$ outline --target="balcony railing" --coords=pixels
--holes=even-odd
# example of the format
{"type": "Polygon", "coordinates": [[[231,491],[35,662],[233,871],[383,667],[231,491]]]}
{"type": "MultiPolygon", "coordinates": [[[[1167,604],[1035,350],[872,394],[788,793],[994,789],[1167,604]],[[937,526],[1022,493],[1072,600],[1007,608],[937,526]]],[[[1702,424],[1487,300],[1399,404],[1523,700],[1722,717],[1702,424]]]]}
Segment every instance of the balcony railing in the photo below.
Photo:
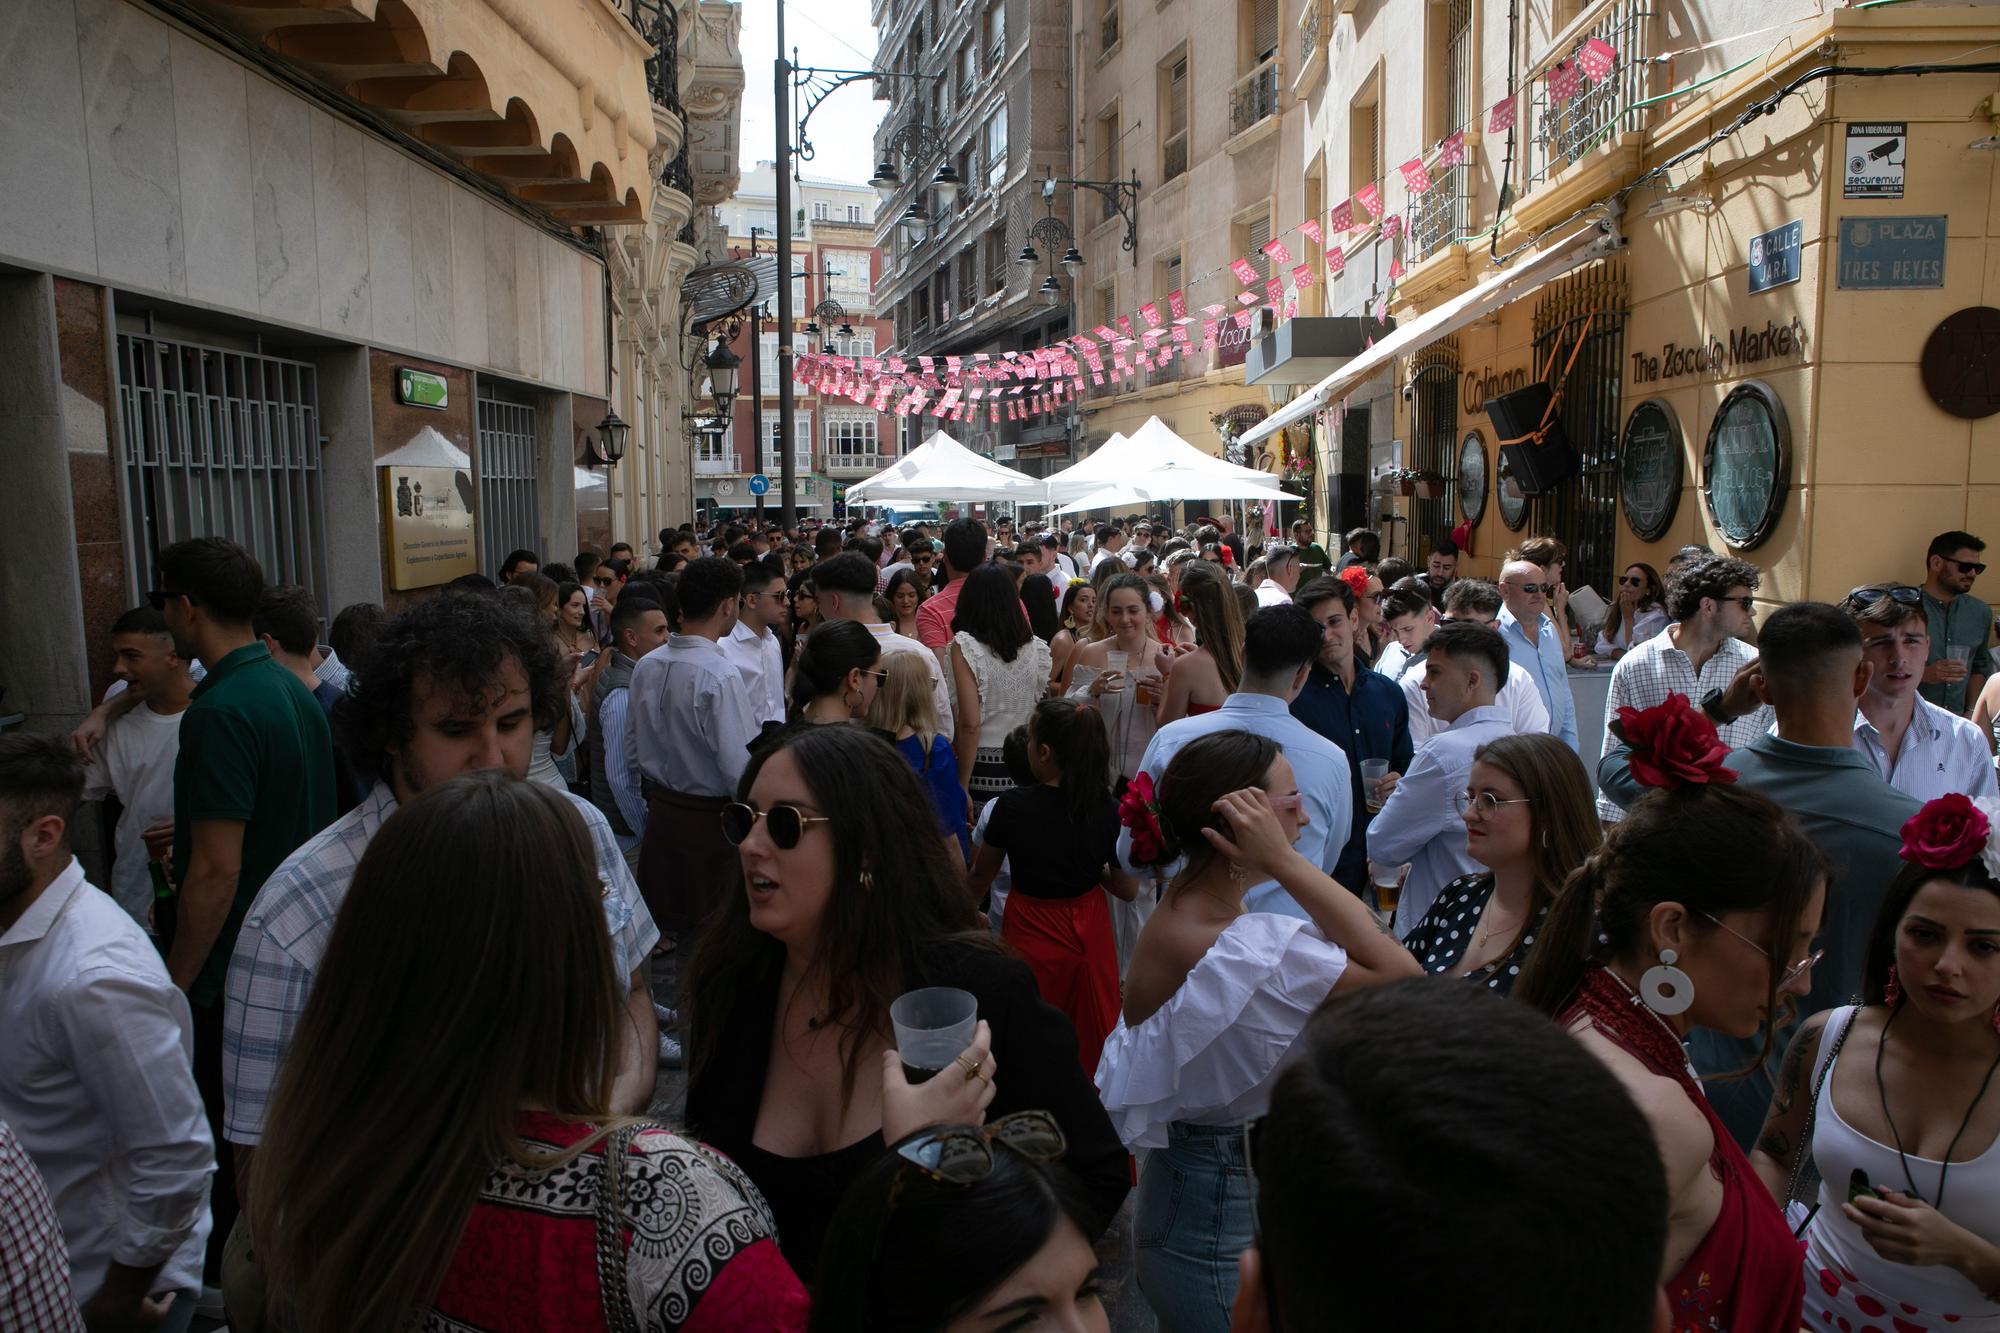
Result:
{"type": "Polygon", "coordinates": [[[856,471],[871,473],[882,470],[894,457],[877,453],[861,453],[829,452],[825,459],[827,471],[831,474],[839,474],[856,471]]]}
{"type": "Polygon", "coordinates": [[[678,33],[677,16],[670,0],[622,0],[621,9],[643,38],[655,48],[654,55],[646,61],[646,76],[651,100],[685,118],[678,91],[678,33]]]}
{"type": "Polygon", "coordinates": [[[1307,0],[1298,25],[1299,47],[1299,64],[1301,68],[1309,63],[1320,44],[1323,30],[1323,13],[1321,0],[1307,0]]]}
{"type": "Polygon", "coordinates": [[[1639,105],[1649,94],[1654,12],[1649,0],[1615,0],[1597,7],[1601,14],[1586,27],[1571,26],[1560,45],[1533,71],[1526,189],[1532,190],[1618,135],[1643,132],[1647,110],[1639,105]],[[1558,106],[1551,100],[1547,76],[1562,60],[1570,59],[1586,40],[1599,37],[1617,51],[1617,62],[1608,80],[1595,84],[1578,71],[1578,95],[1558,106]]]}
{"type": "Polygon", "coordinates": [[[1236,81],[1230,92],[1230,130],[1232,137],[1249,130],[1278,112],[1278,59],[1274,54],[1236,81]]]}
{"type": "Polygon", "coordinates": [[[1163,180],[1172,180],[1184,174],[1188,167],[1188,151],[1189,135],[1187,130],[1183,130],[1164,141],[1162,172],[1163,180]]]}
{"type": "Polygon", "coordinates": [[[1101,25],[1101,39],[1100,52],[1109,51],[1118,44],[1120,33],[1120,16],[1118,8],[1114,5],[1103,14],[1101,25]]]}
{"type": "Polygon", "coordinates": [[[1432,187],[1412,201],[1408,220],[1406,262],[1415,263],[1429,257],[1464,235],[1469,225],[1469,197],[1473,182],[1469,163],[1447,168],[1431,167],[1432,187]]]}

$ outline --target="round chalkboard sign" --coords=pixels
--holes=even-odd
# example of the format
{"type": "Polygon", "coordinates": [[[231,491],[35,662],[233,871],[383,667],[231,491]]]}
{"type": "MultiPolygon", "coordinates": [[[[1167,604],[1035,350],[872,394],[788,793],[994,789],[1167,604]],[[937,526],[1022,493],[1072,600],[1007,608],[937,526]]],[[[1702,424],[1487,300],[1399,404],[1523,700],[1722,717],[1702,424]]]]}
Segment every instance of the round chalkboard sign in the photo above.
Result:
{"type": "Polygon", "coordinates": [[[1463,520],[1475,526],[1481,521],[1487,503],[1488,483],[1488,457],[1485,442],[1481,433],[1474,429],[1465,435],[1460,444],[1456,488],[1459,507],[1463,520]]]}
{"type": "Polygon", "coordinates": [[[1707,437],[1703,461],[1703,490],[1711,518],[1730,546],[1740,549],[1755,548],[1769,537],[1780,515],[1789,481],[1789,427],[1786,412],[1776,393],[1760,381],[1745,381],[1729,392],[1718,409],[1707,437]]]}
{"type": "Polygon", "coordinates": [[[1528,499],[1521,490],[1517,481],[1513,478],[1506,451],[1502,450],[1499,455],[1495,492],[1499,514],[1506,527],[1513,531],[1520,531],[1527,521],[1528,499]]]}
{"type": "Polygon", "coordinates": [[[1675,515],[1683,482],[1683,436],[1676,416],[1668,402],[1658,398],[1642,401],[1629,415],[1620,447],[1619,478],[1621,505],[1627,522],[1640,541],[1653,542],[1664,536],[1675,515]]]}
{"type": "Polygon", "coordinates": [[[1925,344],[1920,363],[1923,382],[1930,397],[1943,410],[1960,418],[1979,419],[2000,413],[2000,311],[1990,307],[1972,307],[1955,312],[1938,325],[1925,344]]]}

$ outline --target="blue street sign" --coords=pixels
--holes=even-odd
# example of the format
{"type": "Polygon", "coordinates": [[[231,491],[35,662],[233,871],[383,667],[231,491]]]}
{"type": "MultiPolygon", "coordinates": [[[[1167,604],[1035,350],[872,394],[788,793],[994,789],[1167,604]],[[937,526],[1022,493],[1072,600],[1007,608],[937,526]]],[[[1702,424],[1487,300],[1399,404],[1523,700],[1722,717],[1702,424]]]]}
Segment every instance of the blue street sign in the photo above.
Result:
{"type": "Polygon", "coordinates": [[[1795,221],[1778,228],[1753,236],[1750,243],[1748,291],[1754,295],[1780,285],[1798,282],[1801,276],[1800,253],[1803,223],[1795,221]]]}
{"type": "Polygon", "coordinates": [[[754,496],[764,496],[770,491],[770,481],[768,476],[760,473],[752,476],[749,480],[748,486],[750,493],[754,496]]]}
{"type": "Polygon", "coordinates": [[[1943,288],[1944,283],[1947,225],[1946,215],[1888,217],[1842,217],[1839,222],[1839,262],[1836,286],[1844,290],[1943,288]]]}

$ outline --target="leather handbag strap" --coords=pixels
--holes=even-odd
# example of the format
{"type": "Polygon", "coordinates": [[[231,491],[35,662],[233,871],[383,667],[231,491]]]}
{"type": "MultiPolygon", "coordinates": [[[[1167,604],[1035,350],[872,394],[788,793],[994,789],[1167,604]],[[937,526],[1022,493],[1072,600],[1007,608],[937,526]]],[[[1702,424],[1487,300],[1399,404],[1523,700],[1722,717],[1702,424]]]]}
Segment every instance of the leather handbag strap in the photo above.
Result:
{"type": "Polygon", "coordinates": [[[644,1123],[623,1126],[606,1137],[595,1216],[595,1249],[602,1307],[608,1333],[640,1333],[641,1323],[632,1308],[627,1287],[627,1250],[624,1239],[624,1173],[630,1144],[637,1133],[654,1126],[644,1123]]]}

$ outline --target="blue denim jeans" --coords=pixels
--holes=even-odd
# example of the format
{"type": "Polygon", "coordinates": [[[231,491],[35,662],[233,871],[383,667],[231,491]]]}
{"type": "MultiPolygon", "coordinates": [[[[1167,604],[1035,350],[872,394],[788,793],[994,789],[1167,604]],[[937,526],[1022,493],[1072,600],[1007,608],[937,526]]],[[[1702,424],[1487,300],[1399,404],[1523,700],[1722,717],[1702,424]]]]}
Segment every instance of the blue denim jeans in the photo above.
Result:
{"type": "Polygon", "coordinates": [[[1169,1126],[1169,1147],[1147,1151],[1141,1171],[1134,1224],[1138,1282],[1164,1333],[1226,1333],[1237,1286],[1239,1255],[1253,1240],[1254,1222],[1250,1175],[1241,1126],[1215,1127],[1177,1123],[1169,1126]]]}

